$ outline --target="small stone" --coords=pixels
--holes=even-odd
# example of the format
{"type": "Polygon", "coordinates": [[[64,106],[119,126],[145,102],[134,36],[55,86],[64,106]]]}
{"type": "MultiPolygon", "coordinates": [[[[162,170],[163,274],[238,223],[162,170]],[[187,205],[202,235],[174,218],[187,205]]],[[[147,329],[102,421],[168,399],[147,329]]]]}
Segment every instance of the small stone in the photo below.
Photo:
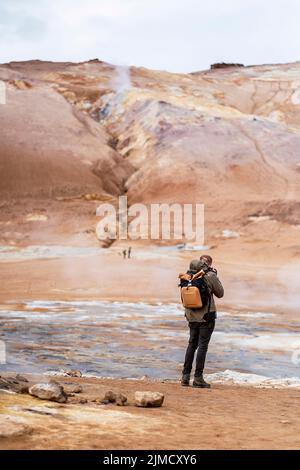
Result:
{"type": "Polygon", "coordinates": [[[68,398],[68,404],[84,404],[88,403],[88,400],[85,398],[80,398],[76,396],[68,398]]]}
{"type": "Polygon", "coordinates": [[[117,395],[116,400],[116,405],[121,406],[125,406],[127,401],[127,397],[121,393],[117,395]]]}
{"type": "Polygon", "coordinates": [[[28,379],[20,374],[17,374],[16,376],[16,380],[19,381],[27,383],[29,382],[28,379]]]}
{"type": "Polygon", "coordinates": [[[67,400],[67,396],[64,391],[63,387],[54,381],[50,383],[46,383],[36,384],[29,388],[29,394],[34,396],[43,400],[47,400],[54,401],[61,403],[65,403],[67,400]]]}
{"type": "Polygon", "coordinates": [[[100,399],[99,398],[91,400],[91,402],[99,405],[106,405],[110,403],[108,400],[100,399]]]}
{"type": "Polygon", "coordinates": [[[111,403],[109,400],[105,399],[101,400],[102,401],[98,400],[95,400],[96,403],[100,403],[101,404],[106,405],[111,403]]]}
{"type": "Polygon", "coordinates": [[[82,375],[81,371],[77,370],[64,370],[64,374],[71,377],[82,377],[82,375]]]}
{"type": "Polygon", "coordinates": [[[135,406],[142,407],[158,407],[162,406],[164,400],[164,396],[162,393],[158,392],[152,392],[148,391],[142,392],[138,391],[136,392],[135,393],[135,406]]]}
{"type": "Polygon", "coordinates": [[[115,403],[117,398],[117,394],[112,391],[108,391],[105,393],[104,400],[107,400],[111,403],[115,403]]]}
{"type": "Polygon", "coordinates": [[[84,404],[88,403],[88,400],[86,398],[83,398],[79,399],[79,401],[80,404],[84,404]]]}
{"type": "Polygon", "coordinates": [[[64,388],[67,394],[72,394],[81,393],[83,390],[82,386],[77,384],[73,385],[72,384],[70,385],[66,385],[64,388]]]}

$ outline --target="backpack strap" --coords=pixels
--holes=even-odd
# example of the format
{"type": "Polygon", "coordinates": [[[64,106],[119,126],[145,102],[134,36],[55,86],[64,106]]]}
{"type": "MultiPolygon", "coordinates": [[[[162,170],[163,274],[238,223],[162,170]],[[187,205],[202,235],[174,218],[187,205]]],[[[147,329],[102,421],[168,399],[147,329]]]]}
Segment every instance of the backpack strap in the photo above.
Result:
{"type": "Polygon", "coordinates": [[[192,276],[192,280],[199,279],[197,278],[202,278],[205,274],[206,273],[202,270],[199,271],[192,276]]]}
{"type": "Polygon", "coordinates": [[[186,273],[180,273],[179,276],[178,276],[180,280],[184,280],[189,281],[192,279],[192,276],[186,273]]]}
{"type": "Polygon", "coordinates": [[[210,313],[211,303],[212,294],[210,292],[209,296],[208,309],[208,313],[207,311],[208,315],[210,313]]]}
{"type": "MultiPolygon", "coordinates": [[[[213,295],[210,288],[205,279],[204,277],[204,281],[207,287],[209,294],[208,306],[208,310],[207,313],[210,313],[211,303],[212,295],[213,295]]],[[[205,274],[202,270],[203,273],[201,277],[203,277],[206,273],[205,274]]]]}

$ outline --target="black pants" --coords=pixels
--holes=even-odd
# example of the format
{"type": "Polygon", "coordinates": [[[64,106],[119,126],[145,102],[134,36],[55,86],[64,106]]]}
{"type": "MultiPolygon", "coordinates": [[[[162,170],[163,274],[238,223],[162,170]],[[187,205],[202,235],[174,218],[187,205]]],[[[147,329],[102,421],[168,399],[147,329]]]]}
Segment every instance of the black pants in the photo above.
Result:
{"type": "Polygon", "coordinates": [[[183,371],[183,374],[190,374],[192,369],[194,357],[196,350],[197,350],[196,360],[195,377],[200,377],[203,373],[207,351],[209,342],[215,326],[215,320],[207,322],[189,322],[190,336],[188,346],[186,351],[185,360],[183,371]]]}

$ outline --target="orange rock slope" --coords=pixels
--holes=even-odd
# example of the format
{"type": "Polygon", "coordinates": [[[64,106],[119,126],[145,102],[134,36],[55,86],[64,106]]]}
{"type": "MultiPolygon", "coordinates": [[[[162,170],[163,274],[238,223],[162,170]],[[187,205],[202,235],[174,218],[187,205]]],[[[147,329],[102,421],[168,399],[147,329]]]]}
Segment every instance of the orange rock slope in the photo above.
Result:
{"type": "Polygon", "coordinates": [[[93,230],[96,224],[95,207],[98,201],[113,199],[120,194],[127,194],[130,202],[200,202],[205,204],[206,242],[214,246],[221,240],[230,247],[230,235],[235,232],[237,244],[258,243],[288,252],[293,258],[299,256],[297,245],[300,220],[299,188],[300,156],[300,63],[246,67],[226,67],[188,74],[178,74],[133,67],[117,67],[95,60],[77,64],[33,61],[0,65],[0,78],[7,84],[7,105],[0,105],[0,157],[1,173],[0,186],[2,223],[11,224],[2,237],[2,242],[20,241],[31,242],[37,224],[23,226],[20,214],[44,213],[48,217],[40,231],[53,240],[59,234],[74,238],[75,233],[83,240],[98,243],[93,230]],[[21,238],[25,230],[27,238],[21,238]]]}

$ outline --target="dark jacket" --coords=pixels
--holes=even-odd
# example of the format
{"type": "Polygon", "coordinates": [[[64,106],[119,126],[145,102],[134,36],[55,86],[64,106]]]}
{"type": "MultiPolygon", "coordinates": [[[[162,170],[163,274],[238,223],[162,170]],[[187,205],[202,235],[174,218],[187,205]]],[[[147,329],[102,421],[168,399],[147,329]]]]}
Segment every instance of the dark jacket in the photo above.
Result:
{"type": "MultiPolygon", "coordinates": [[[[216,317],[216,307],[214,299],[214,295],[219,298],[223,297],[224,293],[224,289],[216,273],[210,270],[204,277],[205,280],[211,292],[210,313],[208,313],[209,304],[201,308],[197,309],[191,309],[185,308],[185,313],[186,319],[190,322],[203,322],[208,321],[216,317]]],[[[189,273],[192,272],[193,274],[201,270],[203,266],[202,262],[198,260],[191,261],[189,273]]]]}

